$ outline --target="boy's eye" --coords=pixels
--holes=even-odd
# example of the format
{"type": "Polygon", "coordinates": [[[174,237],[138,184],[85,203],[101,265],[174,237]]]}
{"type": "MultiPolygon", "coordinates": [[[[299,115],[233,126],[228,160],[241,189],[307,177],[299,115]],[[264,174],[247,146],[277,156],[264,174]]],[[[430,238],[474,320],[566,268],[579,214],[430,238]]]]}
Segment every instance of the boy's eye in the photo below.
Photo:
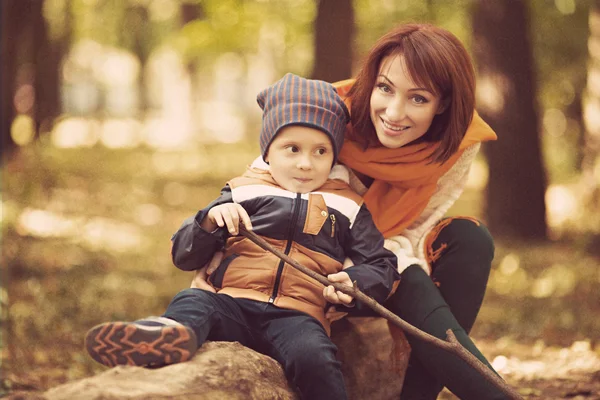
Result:
{"type": "Polygon", "coordinates": [[[299,150],[298,146],[292,145],[291,145],[287,147],[287,150],[292,153],[297,153],[299,150]]]}
{"type": "Polygon", "coordinates": [[[325,148],[319,148],[314,152],[318,155],[323,155],[327,153],[327,149],[325,148]]]}

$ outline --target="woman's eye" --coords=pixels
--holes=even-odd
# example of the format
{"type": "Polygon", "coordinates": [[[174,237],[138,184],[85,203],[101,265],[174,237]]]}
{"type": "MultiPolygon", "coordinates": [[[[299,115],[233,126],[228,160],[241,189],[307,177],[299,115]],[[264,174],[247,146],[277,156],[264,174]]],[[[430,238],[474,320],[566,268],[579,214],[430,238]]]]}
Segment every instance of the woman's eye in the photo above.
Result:
{"type": "Polygon", "coordinates": [[[300,150],[299,149],[297,146],[293,145],[292,145],[287,147],[287,150],[292,153],[296,153],[300,150]]]}
{"type": "Polygon", "coordinates": [[[428,100],[424,97],[420,95],[417,95],[413,97],[413,101],[417,104],[424,104],[428,102],[428,100]]]}
{"type": "Polygon", "coordinates": [[[385,93],[389,93],[391,92],[391,88],[385,83],[377,83],[376,87],[381,91],[385,93]]]}

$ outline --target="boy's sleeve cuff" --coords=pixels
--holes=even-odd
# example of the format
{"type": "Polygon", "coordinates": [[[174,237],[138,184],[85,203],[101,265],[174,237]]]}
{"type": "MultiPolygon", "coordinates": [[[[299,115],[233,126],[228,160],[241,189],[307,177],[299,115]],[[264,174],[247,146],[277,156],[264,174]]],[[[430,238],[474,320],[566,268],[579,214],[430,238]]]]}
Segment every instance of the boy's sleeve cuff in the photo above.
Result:
{"type": "Polygon", "coordinates": [[[354,284],[355,282],[358,287],[358,289],[364,293],[364,289],[362,285],[361,284],[362,279],[360,279],[360,270],[357,270],[356,266],[351,266],[351,267],[344,269],[343,272],[346,272],[349,276],[353,284],[354,284]]]}

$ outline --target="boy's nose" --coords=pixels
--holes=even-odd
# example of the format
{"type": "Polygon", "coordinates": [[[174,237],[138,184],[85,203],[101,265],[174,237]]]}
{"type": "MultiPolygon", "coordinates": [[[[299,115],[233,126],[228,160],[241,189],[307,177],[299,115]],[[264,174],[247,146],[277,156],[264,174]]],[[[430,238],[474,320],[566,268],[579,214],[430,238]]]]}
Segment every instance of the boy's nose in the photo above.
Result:
{"type": "Polygon", "coordinates": [[[309,155],[305,155],[299,158],[297,166],[300,169],[309,169],[313,166],[312,165],[309,155]]]}

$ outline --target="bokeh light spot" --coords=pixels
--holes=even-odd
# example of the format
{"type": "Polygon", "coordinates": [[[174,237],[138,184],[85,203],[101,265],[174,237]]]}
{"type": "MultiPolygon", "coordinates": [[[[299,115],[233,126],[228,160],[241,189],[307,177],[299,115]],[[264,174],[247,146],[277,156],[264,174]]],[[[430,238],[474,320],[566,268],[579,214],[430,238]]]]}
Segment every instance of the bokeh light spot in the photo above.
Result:
{"type": "Polygon", "coordinates": [[[20,146],[24,146],[32,142],[35,135],[35,127],[33,119],[27,115],[19,115],[12,121],[11,132],[11,138],[16,144],[20,146]]]}

